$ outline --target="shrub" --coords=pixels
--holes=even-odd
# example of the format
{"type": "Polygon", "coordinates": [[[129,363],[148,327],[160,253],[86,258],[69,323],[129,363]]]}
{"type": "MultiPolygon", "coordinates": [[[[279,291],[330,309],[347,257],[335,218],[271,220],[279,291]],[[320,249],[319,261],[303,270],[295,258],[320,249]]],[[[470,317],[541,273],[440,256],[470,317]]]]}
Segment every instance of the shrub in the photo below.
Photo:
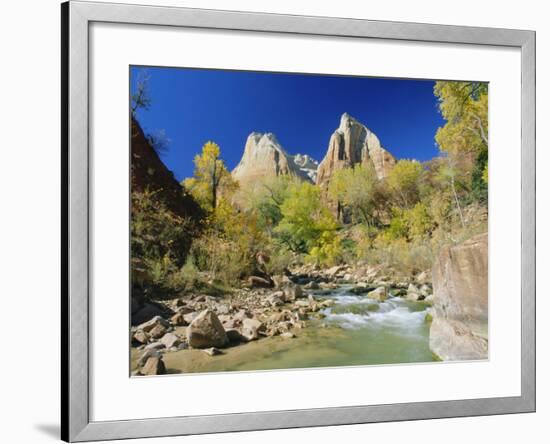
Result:
{"type": "Polygon", "coordinates": [[[153,293],[158,297],[173,290],[168,284],[168,276],[178,271],[185,263],[194,233],[195,224],[189,220],[178,216],[171,212],[162,201],[156,198],[156,193],[146,190],[145,192],[132,192],[131,221],[130,225],[131,231],[132,284],[153,293]]]}

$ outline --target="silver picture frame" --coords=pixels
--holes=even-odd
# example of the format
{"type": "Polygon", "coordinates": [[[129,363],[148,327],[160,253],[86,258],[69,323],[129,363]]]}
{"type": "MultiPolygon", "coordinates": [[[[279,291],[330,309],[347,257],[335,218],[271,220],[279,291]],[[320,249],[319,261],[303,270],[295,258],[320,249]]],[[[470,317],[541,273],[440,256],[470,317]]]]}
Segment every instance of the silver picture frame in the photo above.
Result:
{"type": "Polygon", "coordinates": [[[162,7],[70,1],[61,5],[62,25],[62,239],[62,315],[61,434],[63,440],[70,442],[305,427],[456,417],[535,412],[535,35],[533,31],[316,17],[162,7]],[[90,420],[89,352],[90,348],[89,325],[89,254],[90,187],[89,178],[89,83],[89,25],[94,22],[100,22],[279,33],[445,43],[519,48],[521,52],[521,193],[522,200],[521,229],[521,396],[507,397],[344,407],[144,419],[96,422],[90,420]]]}

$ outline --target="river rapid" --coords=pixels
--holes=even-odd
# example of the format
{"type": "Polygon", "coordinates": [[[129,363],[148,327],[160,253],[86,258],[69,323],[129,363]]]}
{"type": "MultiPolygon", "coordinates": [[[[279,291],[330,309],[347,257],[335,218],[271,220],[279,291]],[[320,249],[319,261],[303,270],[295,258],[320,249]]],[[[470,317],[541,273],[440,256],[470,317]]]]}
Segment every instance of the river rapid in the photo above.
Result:
{"type": "Polygon", "coordinates": [[[312,319],[307,329],[297,332],[297,338],[289,339],[278,337],[266,338],[226,349],[222,355],[212,357],[199,350],[185,350],[165,354],[168,373],[235,371],[366,365],[425,362],[430,362],[434,360],[429,347],[429,324],[426,320],[428,305],[421,302],[412,302],[400,297],[390,296],[385,302],[378,302],[364,295],[353,294],[351,285],[344,285],[334,290],[313,291],[312,295],[317,300],[332,299],[336,304],[322,310],[320,319],[312,319]]]}

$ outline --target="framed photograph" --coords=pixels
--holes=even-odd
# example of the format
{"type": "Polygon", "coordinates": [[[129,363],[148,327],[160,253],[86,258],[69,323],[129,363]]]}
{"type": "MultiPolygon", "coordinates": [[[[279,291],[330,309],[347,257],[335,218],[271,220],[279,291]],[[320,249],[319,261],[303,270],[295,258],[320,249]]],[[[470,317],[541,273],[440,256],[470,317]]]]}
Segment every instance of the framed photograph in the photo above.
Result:
{"type": "Polygon", "coordinates": [[[62,439],[70,442],[530,412],[535,410],[535,35],[530,31],[67,1],[62,6],[62,201],[63,205],[62,348],[62,439]]]}

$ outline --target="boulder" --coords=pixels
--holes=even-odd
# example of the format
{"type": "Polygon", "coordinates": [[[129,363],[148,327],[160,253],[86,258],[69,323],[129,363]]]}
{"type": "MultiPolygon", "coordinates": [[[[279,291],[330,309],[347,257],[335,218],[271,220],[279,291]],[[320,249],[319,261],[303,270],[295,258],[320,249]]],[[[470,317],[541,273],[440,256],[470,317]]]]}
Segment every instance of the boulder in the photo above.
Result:
{"type": "Polygon", "coordinates": [[[459,245],[443,247],[432,268],[433,290],[433,319],[430,330],[430,349],[443,360],[467,360],[486,359],[488,355],[488,241],[487,233],[473,237],[459,245]]]}
{"type": "Polygon", "coordinates": [[[273,282],[276,288],[281,288],[291,283],[291,281],[288,276],[284,275],[276,275],[272,277],[273,282]]]}
{"type": "Polygon", "coordinates": [[[234,328],[229,328],[225,330],[227,337],[230,343],[238,343],[244,340],[243,336],[241,335],[240,331],[234,328]]]}
{"type": "Polygon", "coordinates": [[[358,282],[355,287],[354,287],[349,291],[351,292],[358,295],[367,293],[374,290],[376,288],[366,283],[368,282],[358,282]]]}
{"type": "Polygon", "coordinates": [[[154,339],[158,339],[165,335],[167,331],[167,327],[163,326],[165,325],[158,323],[160,324],[155,325],[148,333],[151,338],[154,339]]]}
{"type": "Polygon", "coordinates": [[[433,294],[431,295],[426,296],[424,300],[423,301],[428,304],[432,305],[434,301],[434,297],[433,294]]]}
{"type": "Polygon", "coordinates": [[[325,270],[325,275],[326,275],[331,278],[337,277],[335,276],[342,271],[342,267],[337,265],[325,270]]]}
{"type": "Polygon", "coordinates": [[[152,356],[148,358],[140,372],[143,375],[161,375],[166,374],[166,369],[163,360],[161,356],[152,356]]]}
{"type": "Polygon", "coordinates": [[[284,305],[285,300],[284,302],[283,297],[284,299],[285,295],[283,291],[278,291],[268,296],[267,300],[272,307],[280,306],[284,305]]]}
{"type": "Polygon", "coordinates": [[[198,348],[221,347],[225,346],[229,342],[223,326],[214,312],[208,309],[202,312],[197,316],[193,320],[187,328],[187,339],[190,347],[198,348]]]}
{"type": "Polygon", "coordinates": [[[420,288],[420,294],[425,297],[430,296],[428,295],[432,294],[432,290],[430,286],[426,284],[423,284],[420,288]]]}
{"type": "Polygon", "coordinates": [[[145,322],[163,314],[163,308],[159,305],[151,303],[144,303],[140,308],[133,312],[131,317],[132,325],[142,324],[145,322]]]}
{"type": "Polygon", "coordinates": [[[353,280],[354,276],[350,273],[345,273],[342,279],[346,282],[351,282],[353,280]]]}
{"type": "Polygon", "coordinates": [[[382,286],[381,286],[379,287],[378,287],[374,290],[367,293],[367,297],[382,302],[386,300],[388,296],[387,295],[386,287],[382,286]]]}
{"type": "Polygon", "coordinates": [[[248,279],[248,286],[251,288],[268,288],[273,286],[271,285],[273,285],[271,281],[265,278],[257,276],[250,276],[248,279]]]}
{"type": "Polygon", "coordinates": [[[215,307],[216,313],[219,315],[226,315],[230,313],[230,306],[226,304],[217,304],[215,307]]]}
{"type": "Polygon", "coordinates": [[[315,281],[309,281],[304,287],[304,289],[313,290],[317,290],[320,288],[318,283],[315,281]]]}
{"type": "Polygon", "coordinates": [[[426,271],[422,271],[424,272],[419,273],[415,278],[416,283],[420,285],[427,284],[431,282],[431,274],[426,271]]]}
{"type": "Polygon", "coordinates": [[[143,354],[140,357],[137,363],[138,367],[143,367],[144,365],[150,357],[160,357],[161,353],[157,350],[151,349],[147,350],[145,350],[143,354]]]}
{"type": "Polygon", "coordinates": [[[170,323],[166,320],[160,316],[156,316],[154,317],[148,321],[141,324],[137,327],[137,330],[141,330],[144,332],[148,332],[158,325],[161,325],[167,328],[170,326],[170,323]]]}
{"type": "Polygon", "coordinates": [[[181,340],[178,336],[172,333],[167,333],[160,339],[159,343],[160,342],[167,348],[178,347],[182,341],[181,340]]]}
{"type": "Polygon", "coordinates": [[[186,326],[189,324],[185,319],[185,315],[180,312],[175,313],[170,319],[171,324],[175,326],[186,326]]]}
{"type": "Polygon", "coordinates": [[[242,323],[241,333],[244,338],[248,341],[250,341],[258,338],[261,331],[266,329],[265,328],[264,324],[260,321],[254,318],[245,318],[242,323]]]}
{"type": "Polygon", "coordinates": [[[418,287],[411,283],[407,289],[407,292],[406,296],[407,300],[414,301],[418,301],[424,299],[425,296],[422,295],[420,290],[418,287]]]}
{"type": "Polygon", "coordinates": [[[135,344],[147,344],[149,337],[146,332],[145,332],[141,330],[137,330],[133,335],[132,338],[132,342],[135,344]]]}
{"type": "Polygon", "coordinates": [[[145,344],[144,351],[149,351],[160,350],[165,348],[165,345],[159,341],[157,341],[146,345],[145,344]]]}
{"type": "Polygon", "coordinates": [[[285,287],[283,292],[284,294],[284,300],[287,302],[292,302],[296,300],[297,299],[304,297],[304,293],[301,286],[294,284],[291,283],[285,287]]]}
{"type": "Polygon", "coordinates": [[[194,312],[187,313],[183,315],[183,319],[186,324],[187,325],[191,324],[195,318],[199,315],[199,312],[192,311],[194,312]]]}

